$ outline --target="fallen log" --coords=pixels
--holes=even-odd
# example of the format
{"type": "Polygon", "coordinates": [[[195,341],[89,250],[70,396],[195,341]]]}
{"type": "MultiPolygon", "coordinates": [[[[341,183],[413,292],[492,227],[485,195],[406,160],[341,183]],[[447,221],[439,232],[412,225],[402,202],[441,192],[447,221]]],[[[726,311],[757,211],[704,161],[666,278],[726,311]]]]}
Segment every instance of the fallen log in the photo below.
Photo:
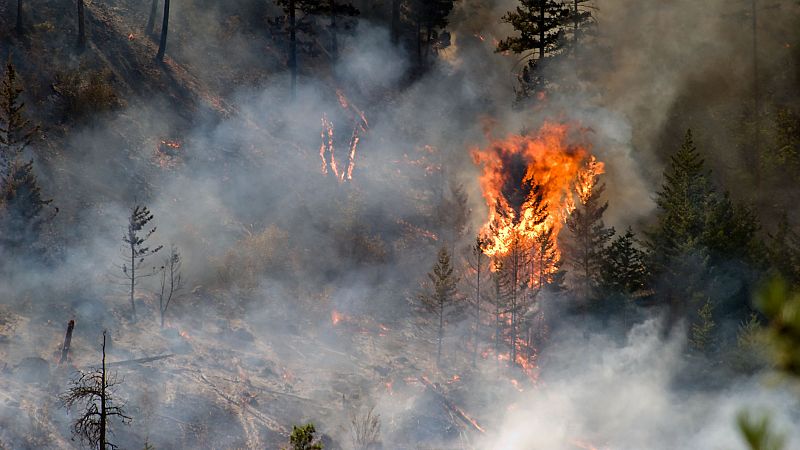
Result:
{"type": "Polygon", "coordinates": [[[164,355],[128,360],[119,361],[115,362],[107,363],[106,367],[122,366],[129,365],[140,364],[159,360],[169,358],[176,355],[172,354],[166,354],[164,355]]]}
{"type": "Polygon", "coordinates": [[[75,324],[75,320],[69,320],[68,325],[64,341],[62,347],[61,358],[60,356],[59,365],[64,364],[67,360],[70,347],[71,343],[72,336],[75,324]]]}
{"type": "Polygon", "coordinates": [[[438,387],[431,382],[424,376],[419,376],[418,378],[423,385],[439,399],[442,404],[452,413],[468,426],[481,433],[486,431],[478,424],[476,420],[467,415],[464,411],[449,400],[438,388],[438,387]]]}

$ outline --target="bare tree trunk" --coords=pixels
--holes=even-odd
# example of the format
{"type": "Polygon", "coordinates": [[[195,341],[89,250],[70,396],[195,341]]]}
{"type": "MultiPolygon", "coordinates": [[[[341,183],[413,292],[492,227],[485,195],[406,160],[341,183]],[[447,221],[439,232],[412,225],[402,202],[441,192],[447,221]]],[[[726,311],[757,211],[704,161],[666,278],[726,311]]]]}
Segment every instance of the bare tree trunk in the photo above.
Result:
{"type": "Polygon", "coordinates": [[[400,14],[400,6],[401,0],[392,0],[391,23],[391,42],[396,45],[399,41],[400,14]]]}
{"type": "Polygon", "coordinates": [[[71,343],[72,336],[75,324],[75,320],[70,320],[67,329],[64,341],[62,347],[61,358],[60,356],[59,365],[64,364],[67,360],[70,347],[71,343]]]}
{"type": "Polygon", "coordinates": [[[85,20],[85,16],[84,9],[85,9],[84,0],[76,0],[77,5],[78,31],[78,46],[81,50],[85,47],[86,43],[85,20]]]}
{"type": "Polygon", "coordinates": [[[751,0],[752,10],[752,43],[753,65],[753,83],[754,105],[754,146],[752,154],[746,159],[751,165],[753,172],[756,189],[760,184],[760,147],[761,143],[760,128],[760,102],[759,70],[758,57],[758,17],[757,13],[758,9],[757,0],[751,0]]]}
{"type": "MultiPolygon", "coordinates": [[[[135,248],[133,243],[131,243],[130,246],[131,253],[130,258],[131,267],[130,280],[130,287],[129,292],[132,315],[132,321],[135,323],[136,319],[135,300],[134,302],[135,292],[136,268],[136,263],[135,248]]],[[[105,336],[104,338],[104,346],[105,344],[105,336]]]]}
{"type": "Polygon", "coordinates": [[[18,35],[22,35],[24,31],[23,28],[23,0],[17,0],[17,8],[16,27],[16,31],[18,35]]]}
{"type": "Polygon", "coordinates": [[[422,64],[422,48],[421,25],[421,21],[419,18],[417,21],[416,31],[417,49],[417,65],[421,70],[422,64]]]}
{"type": "Polygon", "coordinates": [[[295,0],[289,0],[289,27],[290,37],[289,60],[288,62],[291,74],[290,94],[292,99],[296,98],[296,92],[298,72],[297,65],[297,52],[296,29],[296,7],[295,0]]]}
{"type": "Polygon", "coordinates": [[[162,62],[165,54],[167,42],[168,32],[169,18],[169,14],[170,0],[164,0],[164,6],[163,19],[161,33],[160,43],[157,55],[156,57],[157,61],[162,62]]]}
{"type": "Polygon", "coordinates": [[[480,326],[480,274],[480,255],[478,258],[478,268],[476,294],[475,317],[475,328],[473,332],[473,362],[472,360],[473,368],[477,366],[478,345],[480,326]]]}
{"type": "Polygon", "coordinates": [[[106,369],[105,365],[106,353],[106,334],[104,330],[103,335],[102,355],[101,376],[101,395],[100,402],[101,400],[100,423],[100,437],[99,448],[102,450],[106,450],[106,388],[107,384],[106,379],[106,369]]]}
{"type": "Polygon", "coordinates": [[[437,363],[437,367],[441,367],[442,342],[443,340],[443,327],[444,303],[440,298],[439,307],[439,317],[438,340],[437,363]]]}
{"type": "Polygon", "coordinates": [[[157,12],[157,8],[158,0],[152,0],[149,15],[148,20],[145,31],[147,35],[152,35],[154,28],[155,21],[157,12]]]}
{"type": "Polygon", "coordinates": [[[331,49],[332,59],[334,62],[338,60],[338,52],[337,29],[337,23],[336,0],[330,0],[331,18],[331,49]]]}

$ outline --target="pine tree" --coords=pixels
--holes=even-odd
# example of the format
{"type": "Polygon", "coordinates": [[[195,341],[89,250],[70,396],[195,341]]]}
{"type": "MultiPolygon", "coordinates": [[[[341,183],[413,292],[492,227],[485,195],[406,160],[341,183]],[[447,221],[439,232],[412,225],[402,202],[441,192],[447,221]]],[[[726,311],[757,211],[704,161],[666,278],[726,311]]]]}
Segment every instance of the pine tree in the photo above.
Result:
{"type": "Polygon", "coordinates": [[[453,304],[457,299],[457,289],[458,277],[455,276],[453,267],[451,263],[451,258],[446,247],[442,247],[439,251],[437,261],[428,276],[432,284],[429,292],[426,292],[420,295],[420,300],[430,311],[434,313],[438,322],[437,345],[437,366],[441,365],[442,344],[444,335],[444,322],[447,308],[453,304]]]}
{"type": "Polygon", "coordinates": [[[562,54],[565,48],[564,31],[565,19],[570,18],[570,11],[568,5],[554,0],[520,0],[520,4],[515,10],[507,12],[503,17],[501,21],[511,24],[518,34],[504,39],[498,43],[496,52],[512,52],[519,55],[526,63],[520,75],[520,90],[516,93],[519,101],[546,89],[548,82],[542,75],[542,71],[547,62],[562,54]]]}
{"type": "Polygon", "coordinates": [[[691,130],[688,130],[680,150],[671,157],[669,169],[665,173],[665,182],[658,193],[656,202],[659,210],[658,223],[655,230],[649,234],[649,246],[652,252],[654,269],[660,272],[667,270],[674,259],[680,255],[682,248],[699,245],[701,237],[704,233],[706,222],[706,213],[715,193],[709,179],[710,173],[704,168],[704,161],[694,144],[691,130]]]}
{"type": "Polygon", "coordinates": [[[316,431],[315,426],[311,423],[300,426],[294,426],[290,438],[290,442],[291,448],[288,450],[323,450],[323,446],[315,436],[316,431]]]}
{"type": "Polygon", "coordinates": [[[414,27],[416,32],[416,42],[417,64],[418,68],[423,68],[431,50],[435,50],[449,46],[449,33],[445,31],[448,24],[448,17],[454,7],[455,0],[404,0],[403,5],[403,10],[406,21],[414,27]]]}
{"type": "Polygon", "coordinates": [[[776,272],[789,282],[796,286],[800,284],[800,233],[790,227],[785,213],[780,220],[775,233],[770,234],[767,244],[767,250],[771,269],[776,272]]]}
{"type": "Polygon", "coordinates": [[[713,339],[713,332],[716,325],[713,319],[713,304],[708,298],[701,308],[697,312],[697,318],[691,326],[689,341],[691,345],[695,350],[703,352],[708,351],[713,339]]]}
{"type": "Polygon", "coordinates": [[[595,187],[587,197],[580,200],[579,204],[566,221],[566,226],[568,233],[567,239],[563,242],[565,261],[571,270],[572,278],[578,298],[586,304],[595,297],[601,278],[601,274],[604,264],[604,255],[606,247],[614,232],[613,228],[604,227],[603,215],[608,207],[608,202],[602,203],[600,199],[605,189],[605,185],[600,185],[595,187]]]}
{"type": "Polygon", "coordinates": [[[644,289],[648,275],[646,264],[647,254],[639,248],[639,243],[630,226],[624,234],[618,236],[613,240],[604,253],[603,266],[601,273],[601,284],[605,292],[621,294],[625,296],[629,296],[640,290],[644,289]]]}
{"type": "Polygon", "coordinates": [[[665,174],[665,181],[657,195],[658,221],[654,230],[648,234],[648,246],[650,253],[650,267],[663,286],[663,297],[667,300],[670,315],[668,325],[672,324],[685,315],[688,304],[698,297],[709,263],[708,250],[703,244],[703,237],[706,232],[707,214],[715,205],[716,193],[710,181],[709,173],[704,166],[704,161],[694,144],[691,131],[689,130],[679,151],[671,157],[670,165],[665,174]]]}
{"type": "MultiPolygon", "coordinates": [[[[49,199],[44,199],[33,170],[33,161],[24,162],[16,161],[10,168],[10,173],[4,176],[0,182],[0,242],[5,250],[15,255],[34,254],[33,250],[41,241],[43,227],[52,215],[45,212],[45,207],[53,202],[49,199]]],[[[34,252],[41,255],[42,251],[34,252]]]]}
{"type": "Polygon", "coordinates": [[[25,117],[25,105],[21,98],[22,91],[16,70],[10,58],[6,64],[5,76],[0,87],[0,162],[2,166],[0,175],[8,174],[12,165],[17,163],[25,148],[29,146],[38,131],[38,127],[32,125],[31,121],[25,117]]]}
{"type": "Polygon", "coordinates": [[[32,141],[38,130],[24,115],[25,106],[20,97],[23,91],[17,78],[16,71],[9,58],[0,91],[0,234],[0,242],[5,249],[17,255],[30,254],[40,241],[43,226],[53,215],[45,213],[44,208],[53,201],[43,197],[33,169],[33,161],[23,161],[23,151],[32,141]]]}
{"type": "Polygon", "coordinates": [[[122,239],[123,243],[121,258],[124,262],[121,269],[128,290],[133,321],[136,321],[135,292],[138,279],[156,274],[155,266],[152,271],[142,273],[141,270],[146,259],[161,250],[162,245],[152,248],[146,245],[146,241],[155,233],[156,227],[146,229],[154,217],[147,207],[137,205],[132,208],[128,221],[127,229],[122,239]]]}

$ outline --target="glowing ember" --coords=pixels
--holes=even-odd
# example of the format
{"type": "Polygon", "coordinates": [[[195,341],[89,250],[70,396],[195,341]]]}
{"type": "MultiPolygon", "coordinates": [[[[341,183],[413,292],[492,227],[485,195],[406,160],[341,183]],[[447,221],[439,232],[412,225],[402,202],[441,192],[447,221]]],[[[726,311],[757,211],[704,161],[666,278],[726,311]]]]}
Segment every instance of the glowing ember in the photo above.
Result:
{"type": "Polygon", "coordinates": [[[390,380],[385,383],[386,388],[389,395],[392,396],[393,394],[393,380],[390,379],[390,380]]]}
{"type": "Polygon", "coordinates": [[[342,314],[335,310],[334,309],[331,313],[331,321],[334,326],[335,326],[341,322],[344,316],[342,314]]]}

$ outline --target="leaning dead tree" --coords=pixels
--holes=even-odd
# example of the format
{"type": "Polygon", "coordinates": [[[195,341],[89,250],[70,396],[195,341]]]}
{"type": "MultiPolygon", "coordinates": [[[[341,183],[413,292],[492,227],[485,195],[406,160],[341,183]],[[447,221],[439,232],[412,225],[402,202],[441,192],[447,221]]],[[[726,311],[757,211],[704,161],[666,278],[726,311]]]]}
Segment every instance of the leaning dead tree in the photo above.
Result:
{"type": "Polygon", "coordinates": [[[123,275],[124,285],[128,288],[129,298],[131,306],[132,320],[136,321],[135,294],[137,282],[142,278],[156,274],[155,266],[149,271],[142,271],[146,258],[155,254],[164,246],[160,245],[154,248],[147,247],[146,242],[156,230],[156,226],[148,229],[148,225],[154,217],[147,207],[137,205],[132,210],[128,220],[127,230],[122,239],[123,243],[121,254],[123,264],[119,267],[123,275]]]}
{"type": "Polygon", "coordinates": [[[93,448],[104,450],[118,448],[115,444],[108,442],[107,437],[108,423],[110,419],[117,419],[124,423],[130,423],[131,417],[127,416],[122,406],[115,406],[114,388],[120,384],[115,374],[109,374],[106,369],[105,355],[106,357],[106,334],[104,330],[102,349],[102,359],[100,368],[85,372],[79,372],[77,377],[73,380],[70,389],[59,397],[63,404],[68,410],[76,405],[82,412],[72,426],[73,435],[93,448]]]}
{"type": "Polygon", "coordinates": [[[67,329],[62,347],[61,356],[59,361],[59,365],[63,364],[67,361],[70,347],[71,345],[72,336],[75,324],[75,320],[70,320],[67,329]]]}
{"type": "Polygon", "coordinates": [[[381,448],[381,441],[380,436],[381,428],[380,415],[374,413],[374,406],[361,414],[354,413],[351,417],[351,438],[354,450],[367,450],[381,448]]]}

